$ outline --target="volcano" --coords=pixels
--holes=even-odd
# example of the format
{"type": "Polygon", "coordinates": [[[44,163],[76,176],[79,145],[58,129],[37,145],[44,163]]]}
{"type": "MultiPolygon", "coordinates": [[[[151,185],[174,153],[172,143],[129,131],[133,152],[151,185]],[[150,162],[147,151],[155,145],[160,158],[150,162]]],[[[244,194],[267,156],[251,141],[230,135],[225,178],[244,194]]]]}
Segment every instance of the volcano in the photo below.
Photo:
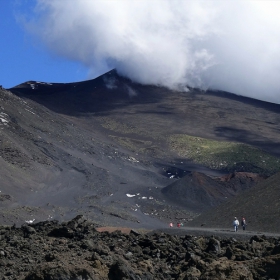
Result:
{"type": "Polygon", "coordinates": [[[0,209],[0,223],[22,225],[20,224],[46,220],[64,221],[81,214],[92,220],[101,226],[105,225],[150,228],[166,227],[170,220],[188,222],[232,198],[236,199],[244,190],[249,191],[280,170],[280,140],[279,135],[280,105],[257,100],[219,91],[203,91],[191,88],[188,92],[176,92],[162,87],[137,84],[119,75],[113,70],[95,79],[81,82],[64,84],[29,81],[9,89],[0,89],[1,104],[0,115],[1,140],[0,159],[1,164],[0,209]]]}

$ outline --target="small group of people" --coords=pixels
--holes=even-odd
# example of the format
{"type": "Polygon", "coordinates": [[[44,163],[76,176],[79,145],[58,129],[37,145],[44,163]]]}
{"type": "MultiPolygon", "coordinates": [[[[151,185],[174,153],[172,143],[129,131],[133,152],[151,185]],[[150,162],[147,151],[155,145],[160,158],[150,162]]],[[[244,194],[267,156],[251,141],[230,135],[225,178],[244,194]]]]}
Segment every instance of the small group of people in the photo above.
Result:
{"type": "MultiPolygon", "coordinates": [[[[238,231],[239,221],[237,218],[238,217],[235,217],[233,223],[235,233],[236,232],[238,231]]],[[[241,227],[242,225],[243,230],[245,230],[247,225],[246,222],[245,218],[243,216],[241,223],[241,227]]]]}
{"type": "MultiPolygon", "coordinates": [[[[177,225],[178,229],[179,228],[183,226],[183,223],[178,222],[177,225]]],[[[173,223],[171,221],[169,224],[170,229],[171,228],[173,227],[173,223]]]]}

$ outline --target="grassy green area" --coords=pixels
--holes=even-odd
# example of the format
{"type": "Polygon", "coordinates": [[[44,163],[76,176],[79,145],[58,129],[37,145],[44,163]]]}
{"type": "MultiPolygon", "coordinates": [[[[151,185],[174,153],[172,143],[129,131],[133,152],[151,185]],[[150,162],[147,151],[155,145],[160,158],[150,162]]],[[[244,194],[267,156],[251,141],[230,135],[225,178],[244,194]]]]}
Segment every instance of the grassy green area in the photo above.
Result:
{"type": "Polygon", "coordinates": [[[234,142],[218,141],[197,137],[180,134],[176,134],[169,137],[168,141],[171,149],[175,151],[181,156],[192,160],[196,163],[215,169],[225,169],[229,171],[239,170],[240,171],[243,169],[248,172],[256,172],[270,175],[280,170],[280,159],[269,154],[262,150],[249,145],[234,142]]]}
{"type": "Polygon", "coordinates": [[[107,117],[100,117],[98,119],[103,127],[112,131],[121,133],[130,134],[135,133],[140,134],[141,131],[135,126],[130,126],[124,123],[122,123],[111,118],[107,117]]]}
{"type": "Polygon", "coordinates": [[[145,148],[143,147],[150,147],[152,143],[151,141],[144,141],[127,137],[121,137],[110,135],[111,139],[112,138],[121,145],[126,148],[132,150],[130,151],[144,152],[145,148]]]}
{"type": "Polygon", "coordinates": [[[125,134],[133,134],[139,136],[147,137],[156,140],[165,140],[165,136],[163,135],[162,126],[167,126],[162,124],[161,123],[160,128],[159,128],[150,124],[149,119],[143,119],[143,123],[140,124],[131,122],[130,124],[108,117],[98,117],[97,120],[99,121],[100,125],[107,129],[116,133],[125,134]]]}
{"type": "Polygon", "coordinates": [[[165,155],[165,151],[159,147],[155,145],[154,145],[152,141],[146,141],[138,139],[135,139],[127,137],[121,137],[110,135],[110,137],[114,139],[119,144],[127,149],[131,150],[130,151],[144,154],[157,157],[165,155]]]}

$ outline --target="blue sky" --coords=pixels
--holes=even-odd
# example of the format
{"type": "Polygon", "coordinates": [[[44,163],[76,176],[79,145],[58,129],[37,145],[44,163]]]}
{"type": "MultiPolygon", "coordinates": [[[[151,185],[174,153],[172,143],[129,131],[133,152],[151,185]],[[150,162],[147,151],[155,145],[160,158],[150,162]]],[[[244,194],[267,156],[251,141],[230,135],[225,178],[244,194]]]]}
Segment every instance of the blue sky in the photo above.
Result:
{"type": "Polygon", "coordinates": [[[142,84],[151,84],[164,86],[174,90],[187,90],[187,86],[200,88],[204,90],[211,89],[223,90],[237,94],[280,104],[280,0],[236,0],[232,1],[218,0],[213,1],[205,0],[54,0],[0,0],[0,40],[1,44],[0,61],[0,84],[7,89],[26,81],[32,80],[46,82],[74,82],[94,78],[114,68],[122,75],[142,84]]]}
{"type": "Polygon", "coordinates": [[[0,26],[0,40],[1,44],[0,59],[0,84],[5,88],[9,88],[26,81],[32,80],[48,82],[73,82],[87,79],[88,69],[83,66],[80,62],[75,62],[65,58],[58,56],[53,53],[48,51],[43,45],[25,30],[22,24],[18,22],[17,17],[21,14],[25,14],[32,10],[35,7],[36,1],[30,0],[12,1],[14,0],[0,0],[0,11],[1,15],[0,26]]]}

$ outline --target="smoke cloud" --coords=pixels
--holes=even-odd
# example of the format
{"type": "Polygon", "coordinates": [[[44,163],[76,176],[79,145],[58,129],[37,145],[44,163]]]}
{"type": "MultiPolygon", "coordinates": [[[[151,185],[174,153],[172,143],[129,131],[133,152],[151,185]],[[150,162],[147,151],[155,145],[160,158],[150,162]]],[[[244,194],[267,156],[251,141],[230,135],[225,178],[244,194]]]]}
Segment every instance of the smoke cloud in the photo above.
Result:
{"type": "Polygon", "coordinates": [[[69,0],[38,0],[32,19],[28,21],[27,26],[28,30],[37,35],[50,50],[58,55],[83,63],[89,68],[89,77],[95,77],[113,68],[117,69],[118,73],[140,83],[166,86],[172,89],[187,89],[187,86],[205,89],[217,89],[272,102],[280,103],[280,18],[278,14],[280,7],[280,1],[264,1],[236,0],[232,1],[216,0],[144,0],[140,1],[132,0],[128,1],[84,0],[75,1],[69,0]]]}

